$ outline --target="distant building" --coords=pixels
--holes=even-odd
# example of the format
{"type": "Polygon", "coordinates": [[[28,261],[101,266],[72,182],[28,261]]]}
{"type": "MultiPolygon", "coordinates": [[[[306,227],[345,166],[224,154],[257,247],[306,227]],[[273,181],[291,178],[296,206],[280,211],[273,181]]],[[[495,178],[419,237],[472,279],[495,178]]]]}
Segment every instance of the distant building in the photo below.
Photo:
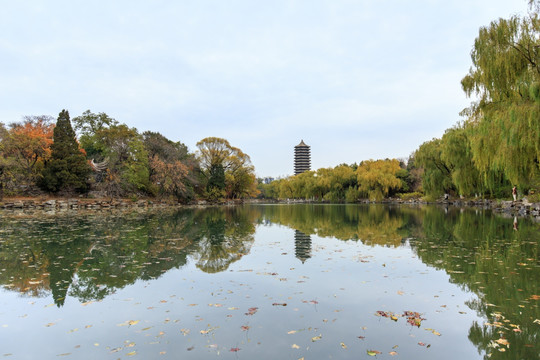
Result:
{"type": "Polygon", "coordinates": [[[310,146],[306,145],[303,140],[295,147],[294,152],[294,170],[295,176],[306,171],[309,171],[311,166],[310,161],[310,146]]]}

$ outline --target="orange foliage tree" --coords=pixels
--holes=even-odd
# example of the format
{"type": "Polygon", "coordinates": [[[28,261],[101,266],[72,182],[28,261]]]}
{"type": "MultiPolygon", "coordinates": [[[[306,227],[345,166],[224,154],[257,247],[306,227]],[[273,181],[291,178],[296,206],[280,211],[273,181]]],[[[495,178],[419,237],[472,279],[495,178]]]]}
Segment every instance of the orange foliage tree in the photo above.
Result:
{"type": "Polygon", "coordinates": [[[9,124],[8,136],[4,145],[4,152],[14,160],[14,171],[20,183],[28,185],[36,183],[44,163],[51,155],[51,147],[53,140],[54,118],[45,115],[39,116],[25,116],[22,122],[9,124]]]}

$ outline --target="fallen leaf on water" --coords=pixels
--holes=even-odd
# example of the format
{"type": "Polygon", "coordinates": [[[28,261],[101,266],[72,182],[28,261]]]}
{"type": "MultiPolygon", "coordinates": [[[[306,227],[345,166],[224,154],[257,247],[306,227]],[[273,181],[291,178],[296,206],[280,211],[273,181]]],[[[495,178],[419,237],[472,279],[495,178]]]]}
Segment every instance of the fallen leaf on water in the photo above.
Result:
{"type": "Polygon", "coordinates": [[[390,353],[389,351],[389,355],[394,356],[398,355],[398,353],[394,351],[391,351],[390,353]]]}
{"type": "Polygon", "coordinates": [[[56,324],[54,323],[49,323],[44,326],[49,327],[50,327],[56,324]]]}
{"type": "Polygon", "coordinates": [[[423,346],[427,345],[426,344],[422,342],[418,342],[418,345],[423,346]]]}
{"type": "Polygon", "coordinates": [[[246,315],[253,315],[257,312],[258,308],[256,307],[251,307],[253,308],[249,308],[247,313],[244,314],[246,315]]]}
{"type": "Polygon", "coordinates": [[[346,343],[345,345],[342,341],[340,344],[343,349],[346,349],[347,348],[346,343]]]}
{"type": "Polygon", "coordinates": [[[72,354],[70,353],[65,353],[61,354],[56,355],[58,356],[67,356],[72,354]]]}
{"type": "Polygon", "coordinates": [[[322,337],[321,333],[319,336],[312,337],[311,340],[313,342],[320,340],[322,337]]]}
{"type": "Polygon", "coordinates": [[[403,295],[405,293],[402,291],[397,291],[398,296],[399,295],[403,295]]]}
{"type": "Polygon", "coordinates": [[[506,339],[502,338],[499,339],[495,341],[495,342],[501,345],[505,345],[505,346],[509,347],[510,344],[509,343],[506,339]]]}
{"type": "Polygon", "coordinates": [[[358,338],[363,340],[364,338],[365,340],[365,336],[358,336],[358,338]]]}
{"type": "Polygon", "coordinates": [[[287,304],[285,303],[274,303],[271,305],[276,306],[287,306],[287,304]]]}
{"type": "Polygon", "coordinates": [[[230,352],[237,352],[241,349],[237,347],[236,348],[232,348],[231,347],[230,352]]]}
{"type": "Polygon", "coordinates": [[[300,347],[298,345],[294,344],[291,346],[293,349],[299,349],[300,347]]]}
{"type": "Polygon", "coordinates": [[[241,329],[244,331],[246,331],[250,329],[250,326],[244,325],[245,326],[241,326],[241,329]]]}
{"type": "Polygon", "coordinates": [[[137,354],[137,352],[136,351],[132,351],[132,352],[126,354],[126,356],[132,356],[137,354]]]}
{"type": "Polygon", "coordinates": [[[138,323],[139,323],[140,320],[130,320],[128,323],[129,326],[136,325],[138,323]]]}
{"type": "Polygon", "coordinates": [[[162,351],[158,354],[162,355],[166,354],[166,351],[162,351]]]}
{"type": "Polygon", "coordinates": [[[190,332],[190,330],[188,329],[180,329],[180,330],[184,336],[188,335],[190,332]]]}
{"type": "Polygon", "coordinates": [[[298,331],[295,330],[294,330],[287,332],[287,334],[294,334],[298,331]]]}
{"type": "Polygon", "coordinates": [[[376,350],[367,350],[367,354],[370,356],[375,356],[379,354],[381,354],[381,352],[376,350]]]}
{"type": "Polygon", "coordinates": [[[192,351],[194,348],[194,346],[190,346],[192,347],[187,348],[187,351],[192,351]]]}

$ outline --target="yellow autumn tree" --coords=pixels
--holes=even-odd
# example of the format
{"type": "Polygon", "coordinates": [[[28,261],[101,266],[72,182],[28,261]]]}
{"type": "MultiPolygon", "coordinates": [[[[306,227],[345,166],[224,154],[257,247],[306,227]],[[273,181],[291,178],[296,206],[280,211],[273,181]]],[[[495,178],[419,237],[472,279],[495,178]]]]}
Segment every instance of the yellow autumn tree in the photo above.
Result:
{"type": "Polygon", "coordinates": [[[371,160],[363,161],[358,168],[356,173],[357,173],[358,184],[360,193],[374,201],[380,201],[387,195],[391,189],[401,189],[401,181],[396,176],[399,170],[401,169],[399,161],[395,159],[387,160],[371,160]]]}

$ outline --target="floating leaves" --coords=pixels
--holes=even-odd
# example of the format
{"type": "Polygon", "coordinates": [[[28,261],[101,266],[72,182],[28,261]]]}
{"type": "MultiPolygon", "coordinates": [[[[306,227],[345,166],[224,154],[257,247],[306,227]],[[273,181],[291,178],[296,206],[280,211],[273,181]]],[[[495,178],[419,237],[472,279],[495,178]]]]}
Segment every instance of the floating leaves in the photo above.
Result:
{"type": "Polygon", "coordinates": [[[258,307],[253,307],[249,308],[247,313],[244,314],[246,315],[253,315],[258,311],[258,307]]]}
{"type": "Polygon", "coordinates": [[[367,350],[367,355],[372,356],[377,356],[375,355],[381,354],[381,352],[377,350],[367,350]]]}
{"type": "Polygon", "coordinates": [[[321,340],[322,336],[320,333],[319,335],[311,338],[311,341],[314,342],[321,340]]]}
{"type": "Polygon", "coordinates": [[[118,326],[132,326],[138,324],[140,320],[129,320],[122,323],[116,325],[118,326]]]}

